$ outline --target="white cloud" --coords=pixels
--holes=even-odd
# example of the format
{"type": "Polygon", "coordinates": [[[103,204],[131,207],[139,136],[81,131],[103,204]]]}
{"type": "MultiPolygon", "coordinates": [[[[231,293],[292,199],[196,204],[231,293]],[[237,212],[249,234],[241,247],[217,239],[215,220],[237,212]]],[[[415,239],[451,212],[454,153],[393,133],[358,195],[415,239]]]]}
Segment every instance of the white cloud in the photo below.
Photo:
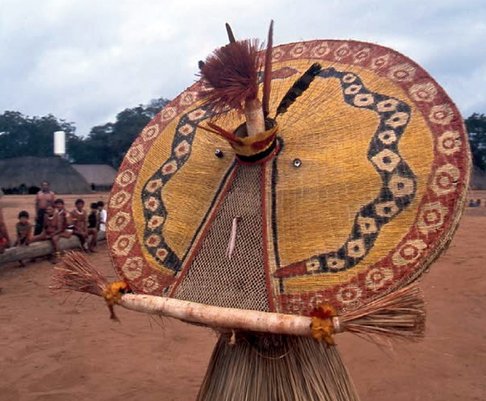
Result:
{"type": "Polygon", "coordinates": [[[486,7],[481,0],[386,1],[344,0],[283,1],[271,0],[209,0],[205,1],[107,0],[103,1],[87,0],[0,0],[0,91],[0,112],[6,109],[17,110],[29,115],[41,115],[49,113],[76,123],[79,133],[86,134],[92,126],[113,120],[117,112],[161,96],[174,97],[196,79],[197,61],[204,58],[215,48],[227,42],[223,22],[230,22],[237,37],[265,37],[270,18],[275,20],[275,43],[321,38],[354,39],[378,43],[398,50],[424,66],[451,95],[466,116],[474,111],[485,112],[486,102],[485,82],[486,56],[486,7]]]}

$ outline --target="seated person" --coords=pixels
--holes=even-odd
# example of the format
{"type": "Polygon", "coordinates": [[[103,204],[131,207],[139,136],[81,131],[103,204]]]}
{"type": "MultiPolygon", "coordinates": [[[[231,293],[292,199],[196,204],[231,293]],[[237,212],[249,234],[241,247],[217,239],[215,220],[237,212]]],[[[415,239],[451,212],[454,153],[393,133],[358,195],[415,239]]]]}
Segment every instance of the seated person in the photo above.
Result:
{"type": "Polygon", "coordinates": [[[105,208],[104,207],[104,202],[102,201],[98,201],[97,203],[98,207],[100,224],[99,225],[99,230],[103,232],[107,231],[106,230],[107,212],[105,208]]]}
{"type": "Polygon", "coordinates": [[[87,220],[87,216],[86,212],[84,208],[85,203],[83,199],[77,199],[75,203],[75,209],[72,210],[70,214],[70,220],[72,225],[73,231],[73,235],[79,238],[82,249],[87,250],[87,246],[86,242],[88,237],[87,220]]]}
{"type": "Polygon", "coordinates": [[[63,199],[56,199],[54,203],[56,209],[60,220],[62,222],[60,222],[62,229],[61,233],[59,234],[61,238],[70,238],[72,234],[72,231],[70,223],[70,216],[68,212],[66,211],[65,206],[63,199]]]}
{"type": "Polygon", "coordinates": [[[18,221],[16,225],[16,233],[17,237],[14,246],[28,245],[31,241],[32,237],[32,229],[33,227],[29,220],[30,217],[28,211],[22,210],[18,215],[18,221]]]}
{"type": "Polygon", "coordinates": [[[100,223],[98,208],[98,204],[96,202],[90,204],[91,211],[88,217],[88,236],[91,236],[89,243],[89,249],[91,252],[95,252],[95,248],[97,244],[97,237],[99,229],[100,223]]]}
{"type": "MultiPolygon", "coordinates": [[[[24,210],[18,213],[18,221],[16,225],[16,233],[17,237],[14,246],[28,246],[32,239],[32,230],[33,226],[29,221],[29,213],[24,210]]],[[[20,266],[25,266],[24,260],[19,260],[20,266]]]]}
{"type": "Polygon", "coordinates": [[[53,253],[50,259],[52,263],[56,263],[59,255],[59,241],[60,235],[62,231],[61,220],[53,206],[47,206],[45,211],[45,215],[42,232],[40,234],[33,237],[31,242],[36,242],[46,240],[50,240],[53,248],[53,253]]]}

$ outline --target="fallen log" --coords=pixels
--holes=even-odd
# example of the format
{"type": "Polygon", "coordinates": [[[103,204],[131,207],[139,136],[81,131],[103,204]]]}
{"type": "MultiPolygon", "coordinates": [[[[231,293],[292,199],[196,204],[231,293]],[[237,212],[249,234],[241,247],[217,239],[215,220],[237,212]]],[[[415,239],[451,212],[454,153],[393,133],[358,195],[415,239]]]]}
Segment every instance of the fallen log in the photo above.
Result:
{"type": "MultiPolygon", "coordinates": [[[[27,246],[20,246],[8,248],[3,254],[0,254],[0,267],[5,264],[22,260],[27,260],[50,255],[53,251],[52,245],[50,241],[41,241],[39,242],[35,242],[27,246]]],[[[81,249],[81,245],[79,240],[76,236],[72,236],[69,238],[60,238],[59,245],[61,250],[66,250],[78,248],[81,249]]],[[[98,241],[105,240],[105,232],[98,232],[98,241]]]]}

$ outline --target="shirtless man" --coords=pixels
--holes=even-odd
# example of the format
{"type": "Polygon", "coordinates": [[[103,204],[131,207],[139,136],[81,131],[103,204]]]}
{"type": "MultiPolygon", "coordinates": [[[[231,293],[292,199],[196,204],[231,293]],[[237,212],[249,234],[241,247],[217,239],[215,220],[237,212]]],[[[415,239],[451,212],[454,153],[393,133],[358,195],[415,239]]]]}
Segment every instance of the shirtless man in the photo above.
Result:
{"type": "Polygon", "coordinates": [[[55,193],[51,191],[49,186],[49,182],[43,181],[41,184],[41,189],[36,195],[35,201],[36,217],[36,223],[34,233],[35,235],[39,235],[42,231],[43,227],[45,211],[48,206],[54,206],[55,197],[55,193]]]}
{"type": "Polygon", "coordinates": [[[31,242],[34,242],[46,240],[50,240],[53,248],[53,255],[51,255],[51,262],[56,264],[59,253],[59,241],[60,235],[63,231],[62,226],[62,221],[54,207],[50,205],[46,207],[45,212],[43,228],[42,232],[40,234],[33,237],[31,242]]]}

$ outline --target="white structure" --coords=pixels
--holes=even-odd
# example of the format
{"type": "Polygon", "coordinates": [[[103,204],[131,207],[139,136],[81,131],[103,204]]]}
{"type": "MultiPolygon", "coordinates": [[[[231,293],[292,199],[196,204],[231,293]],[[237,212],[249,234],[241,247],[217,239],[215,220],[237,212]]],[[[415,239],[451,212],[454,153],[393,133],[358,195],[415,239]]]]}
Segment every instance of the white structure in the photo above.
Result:
{"type": "Polygon", "coordinates": [[[66,154],[65,133],[64,131],[55,131],[54,134],[54,154],[59,156],[63,156],[66,154]]]}

